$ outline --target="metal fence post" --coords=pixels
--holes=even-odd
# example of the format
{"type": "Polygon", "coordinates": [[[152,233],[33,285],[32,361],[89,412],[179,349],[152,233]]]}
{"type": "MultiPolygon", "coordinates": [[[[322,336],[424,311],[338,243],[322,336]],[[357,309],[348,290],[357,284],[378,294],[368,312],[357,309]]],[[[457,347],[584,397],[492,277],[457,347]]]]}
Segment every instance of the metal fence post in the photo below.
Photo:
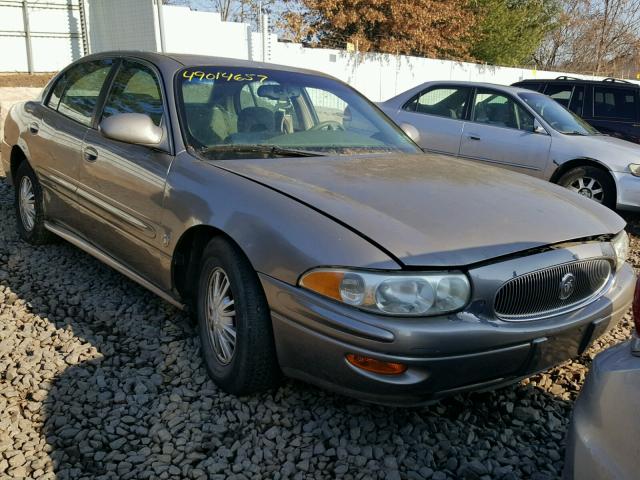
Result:
{"type": "Polygon", "coordinates": [[[160,43],[161,51],[163,53],[166,51],[165,38],[164,20],[163,13],[163,0],[157,0],[157,8],[159,28],[160,43]]]}
{"type": "Polygon", "coordinates": [[[27,59],[28,73],[32,74],[34,71],[33,59],[32,44],[31,33],[29,21],[28,4],[28,0],[23,0],[22,4],[23,16],[23,20],[25,36],[27,59]]]}
{"type": "Polygon", "coordinates": [[[85,0],[79,0],[79,6],[80,24],[81,30],[83,51],[83,55],[88,55],[90,52],[90,45],[87,24],[86,9],[85,0]]]}

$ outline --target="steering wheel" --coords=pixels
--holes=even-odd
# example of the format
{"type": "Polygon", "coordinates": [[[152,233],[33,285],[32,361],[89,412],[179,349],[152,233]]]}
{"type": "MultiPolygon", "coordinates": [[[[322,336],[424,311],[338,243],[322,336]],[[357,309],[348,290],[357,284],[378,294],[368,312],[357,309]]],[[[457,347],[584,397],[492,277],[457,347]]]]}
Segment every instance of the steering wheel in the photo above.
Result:
{"type": "Polygon", "coordinates": [[[314,131],[324,130],[325,129],[329,131],[345,131],[344,126],[340,122],[332,120],[327,120],[329,121],[324,121],[320,122],[309,129],[309,130],[314,131]]]}

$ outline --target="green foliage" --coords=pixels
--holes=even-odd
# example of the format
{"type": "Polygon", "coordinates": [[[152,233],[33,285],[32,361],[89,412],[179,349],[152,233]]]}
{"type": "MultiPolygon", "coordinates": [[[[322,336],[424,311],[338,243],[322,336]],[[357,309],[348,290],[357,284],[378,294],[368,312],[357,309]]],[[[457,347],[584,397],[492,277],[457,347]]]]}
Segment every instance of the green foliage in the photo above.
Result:
{"type": "Polygon", "coordinates": [[[474,9],[478,18],[477,31],[470,53],[478,61],[499,65],[514,66],[523,65],[530,62],[533,54],[541,44],[546,35],[557,26],[560,10],[558,0],[476,0],[474,9]]]}

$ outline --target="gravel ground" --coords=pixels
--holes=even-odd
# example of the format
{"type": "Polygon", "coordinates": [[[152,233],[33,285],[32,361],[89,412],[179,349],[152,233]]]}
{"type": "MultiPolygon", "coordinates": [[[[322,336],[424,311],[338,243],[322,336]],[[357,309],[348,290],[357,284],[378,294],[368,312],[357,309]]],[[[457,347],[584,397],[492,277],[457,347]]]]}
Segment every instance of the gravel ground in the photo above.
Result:
{"type": "MultiPolygon", "coordinates": [[[[462,395],[425,408],[397,409],[367,405],[290,380],[275,392],[241,400],[219,391],[208,379],[200,361],[196,333],[183,314],[85,254],[63,242],[35,249],[20,241],[15,234],[11,187],[0,181],[0,261],[0,478],[224,479],[335,478],[436,479],[552,479],[560,476],[563,463],[563,440],[573,404],[594,353],[627,338],[631,328],[629,316],[582,357],[512,387],[493,392],[462,395]]],[[[634,236],[632,262],[639,264],[640,244],[634,236]]]]}

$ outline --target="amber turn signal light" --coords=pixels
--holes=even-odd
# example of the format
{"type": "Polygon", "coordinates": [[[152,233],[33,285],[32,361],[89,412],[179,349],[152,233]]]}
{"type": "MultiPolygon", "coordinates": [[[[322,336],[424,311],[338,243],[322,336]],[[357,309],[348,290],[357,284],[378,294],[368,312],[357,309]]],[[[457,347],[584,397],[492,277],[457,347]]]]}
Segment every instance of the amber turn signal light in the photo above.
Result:
{"type": "Polygon", "coordinates": [[[340,292],[340,286],[341,282],[344,277],[344,273],[335,271],[319,271],[317,272],[310,272],[303,277],[301,281],[301,285],[306,288],[320,294],[339,301],[343,301],[340,292]]]}
{"type": "Polygon", "coordinates": [[[387,362],[364,356],[355,354],[347,354],[346,358],[349,363],[361,369],[371,372],[384,375],[396,375],[404,373],[408,367],[404,364],[392,362],[387,362]]]}

